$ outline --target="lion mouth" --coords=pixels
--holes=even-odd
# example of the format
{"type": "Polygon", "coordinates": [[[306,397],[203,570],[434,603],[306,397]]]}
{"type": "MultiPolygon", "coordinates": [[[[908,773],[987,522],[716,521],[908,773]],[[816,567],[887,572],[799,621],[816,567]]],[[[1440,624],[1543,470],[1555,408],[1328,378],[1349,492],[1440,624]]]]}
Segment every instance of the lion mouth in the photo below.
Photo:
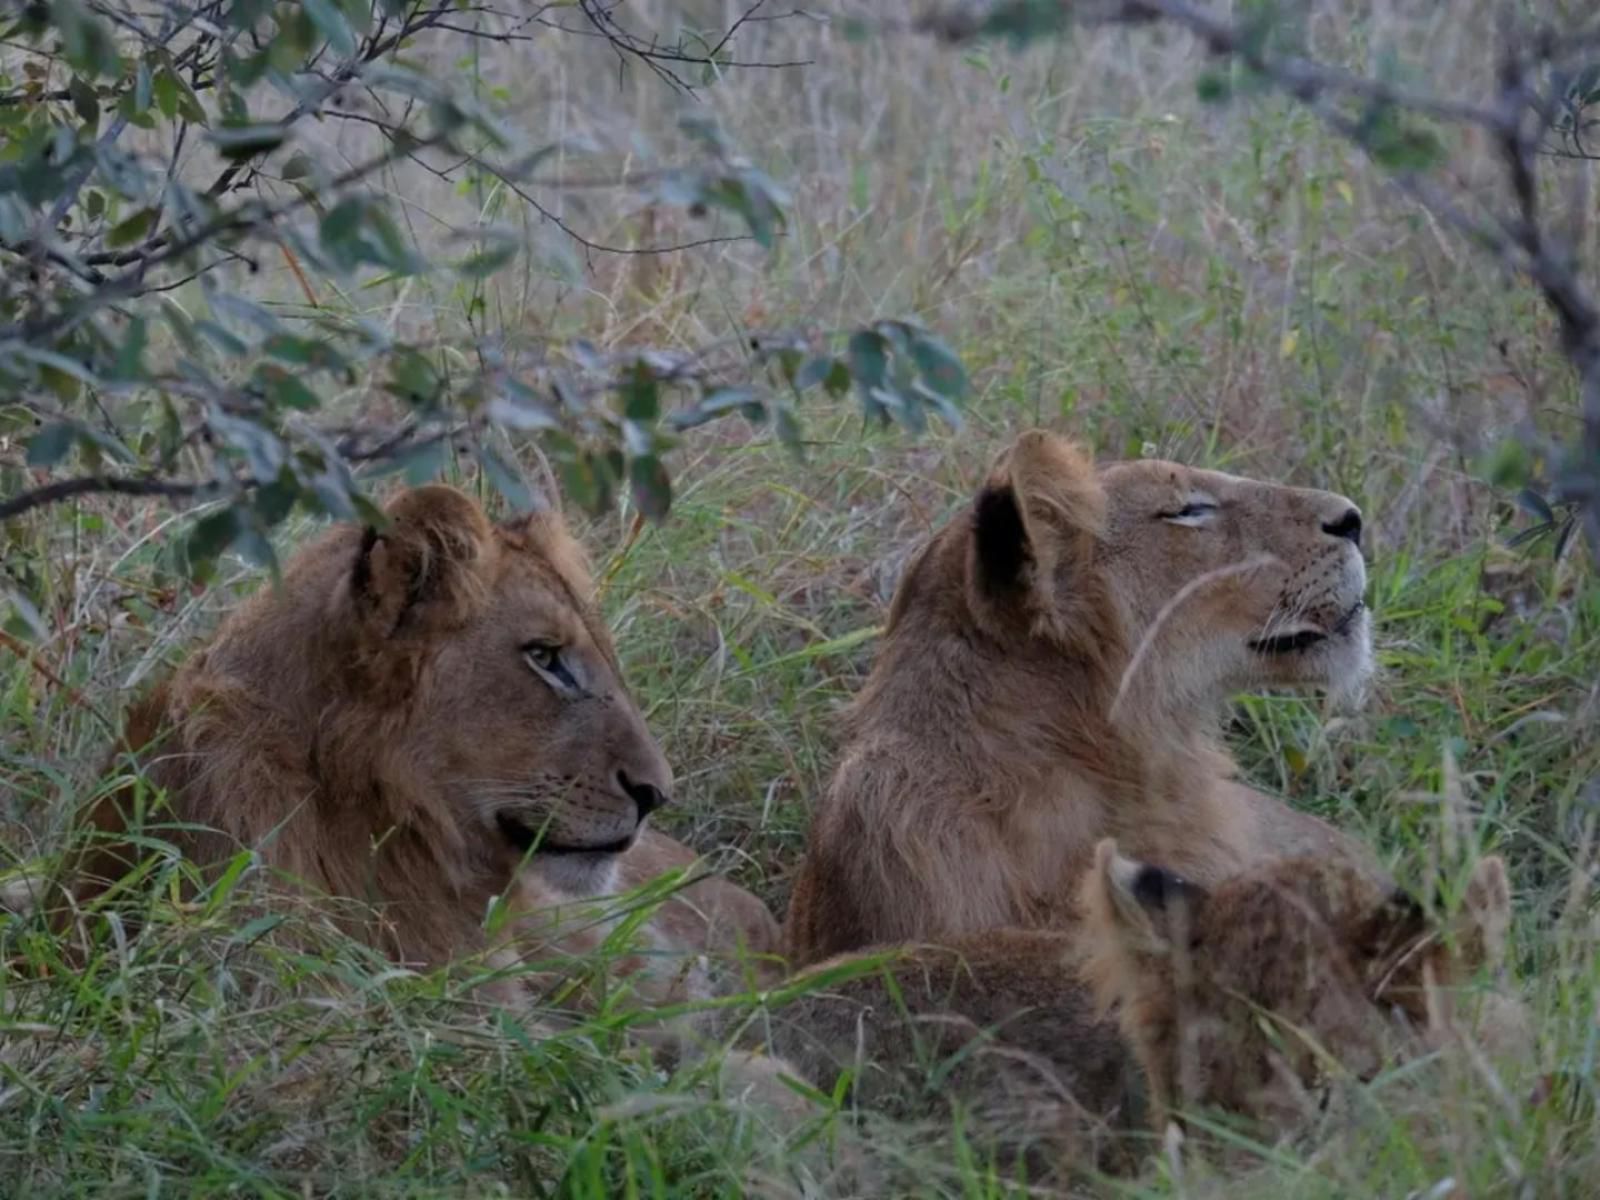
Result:
{"type": "Polygon", "coordinates": [[[522,854],[528,853],[558,855],[581,854],[615,855],[627,851],[633,844],[634,834],[604,842],[585,844],[560,842],[541,836],[541,828],[531,827],[509,814],[501,813],[496,816],[497,826],[508,841],[522,854]]]}
{"type": "Polygon", "coordinates": [[[1302,652],[1333,637],[1345,635],[1350,631],[1365,608],[1364,601],[1358,601],[1329,629],[1306,628],[1253,640],[1249,644],[1251,649],[1264,655],[1280,655],[1302,652]]]}

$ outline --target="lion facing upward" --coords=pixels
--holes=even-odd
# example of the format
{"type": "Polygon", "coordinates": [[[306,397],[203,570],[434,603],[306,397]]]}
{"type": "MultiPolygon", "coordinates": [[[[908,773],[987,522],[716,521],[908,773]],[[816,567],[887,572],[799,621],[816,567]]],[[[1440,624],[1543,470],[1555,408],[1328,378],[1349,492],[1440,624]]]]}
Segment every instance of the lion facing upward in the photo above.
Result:
{"type": "Polygon", "coordinates": [[[1358,692],[1372,665],[1359,511],[1348,499],[1155,460],[1096,468],[1082,449],[1061,437],[1033,430],[1001,454],[969,509],[937,534],[910,564],[895,594],[879,659],[848,716],[841,763],[813,815],[807,855],[795,883],[785,934],[794,965],[867,944],[943,938],[1005,925],[1038,926],[1066,920],[1096,839],[1113,835],[1133,856],[1165,864],[1200,883],[1216,881],[1264,857],[1342,851],[1371,862],[1365,849],[1324,823],[1238,783],[1218,735],[1229,697],[1248,688],[1290,685],[1358,692]]]}
{"type": "MultiPolygon", "coordinates": [[[[313,892],[363,901],[375,919],[356,931],[405,963],[432,967],[490,947],[484,917],[500,897],[513,915],[505,934],[522,948],[547,932],[555,906],[631,887],[695,860],[691,851],[645,825],[672,792],[672,772],[626,687],[579,546],[553,511],[493,525],[474,500],[446,486],[403,491],[389,504],[384,528],[337,526],[292,556],[279,587],[264,588],[224,621],[214,636],[132,712],[124,739],[145,780],[166,792],[166,812],[138,814],[146,789],[133,783],[94,806],[87,821],[93,833],[69,883],[79,905],[115,885],[138,857],[126,835],[140,822],[203,867],[224,864],[242,848],[313,892]]],[[[760,901],[727,882],[708,878],[669,898],[646,930],[650,947],[683,953],[773,949],[777,926],[760,901]]]]}

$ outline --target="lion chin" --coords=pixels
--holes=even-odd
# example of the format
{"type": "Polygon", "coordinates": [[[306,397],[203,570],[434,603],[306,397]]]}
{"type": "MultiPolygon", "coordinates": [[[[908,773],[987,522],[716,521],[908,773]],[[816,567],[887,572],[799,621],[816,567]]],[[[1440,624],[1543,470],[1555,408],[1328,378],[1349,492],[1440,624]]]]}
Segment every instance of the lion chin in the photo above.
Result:
{"type": "MultiPolygon", "coordinates": [[[[647,817],[671,798],[672,774],[622,677],[583,554],[557,514],[546,511],[494,525],[475,501],[450,487],[430,486],[401,492],[388,505],[383,529],[338,525],[294,555],[278,587],[263,589],[228,617],[212,638],[132,710],[121,751],[167,800],[161,835],[202,867],[226,863],[242,848],[252,849],[265,870],[313,893],[356,899],[371,916],[350,920],[351,928],[406,964],[430,968],[482,952],[508,963],[554,950],[586,950],[552,919],[576,902],[643,885],[671,870],[689,878],[699,860],[690,850],[647,826],[647,817]],[[483,915],[504,904],[518,917],[491,936],[483,915]]],[[[654,959],[767,953],[777,945],[777,925],[759,900],[724,880],[708,878],[685,885],[663,902],[643,932],[654,959]]],[[[103,892],[135,864],[138,798],[131,784],[90,809],[85,847],[68,880],[80,905],[103,892]]],[[[649,991],[651,970],[637,957],[623,963],[649,991]]]]}
{"type": "Polygon", "coordinates": [[[1218,736],[1233,696],[1248,690],[1320,688],[1338,706],[1359,703],[1373,671],[1360,510],[1345,497],[1151,460],[1095,466],[1080,445],[1034,430],[1001,452],[971,504],[912,559],[896,589],[879,658],[848,716],[840,765],[816,807],[786,926],[787,951],[798,964],[871,944],[972,934],[996,926],[1049,926],[1076,919],[1076,890],[1097,839],[1111,835],[1135,855],[1209,884],[1268,857],[1290,854],[1347,855],[1377,873],[1367,848],[1320,821],[1240,784],[1218,736]]]}

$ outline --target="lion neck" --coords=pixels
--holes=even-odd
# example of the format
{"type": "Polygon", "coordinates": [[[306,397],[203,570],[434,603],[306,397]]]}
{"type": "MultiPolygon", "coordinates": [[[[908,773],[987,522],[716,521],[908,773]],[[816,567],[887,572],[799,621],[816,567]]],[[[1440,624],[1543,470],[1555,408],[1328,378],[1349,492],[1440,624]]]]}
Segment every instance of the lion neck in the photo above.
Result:
{"type": "Polygon", "coordinates": [[[1001,628],[976,623],[955,596],[908,613],[888,631],[878,662],[846,721],[853,739],[887,736],[921,745],[935,729],[939,740],[925,748],[932,757],[966,766],[973,785],[986,795],[1028,795],[1041,783],[1075,775],[1111,802],[1192,791],[1196,779],[1232,773],[1220,734],[1227,695],[1172,672],[1133,663],[1121,620],[1114,611],[1069,639],[1030,627],[1001,628]]]}
{"type": "MultiPolygon", "coordinates": [[[[999,630],[979,628],[956,604],[924,604],[892,625],[874,670],[847,721],[853,755],[863,761],[898,761],[909,776],[903,783],[994,825],[997,842],[1012,849],[1019,895],[1051,896],[1055,880],[1075,876],[1096,837],[1114,835],[1136,849],[1193,846],[1193,857],[1170,865],[1203,880],[1218,877],[1247,856],[1253,835],[1228,802],[1225,782],[1235,771],[1220,739],[1222,704],[1154,703],[1142,688],[1113,717],[1112,708],[1129,660],[1122,629],[1114,620],[1095,627],[1078,643],[1042,635],[1033,629],[999,630]]],[[[926,807],[906,804],[881,814],[891,824],[890,840],[915,848],[925,837],[926,807]]]]}

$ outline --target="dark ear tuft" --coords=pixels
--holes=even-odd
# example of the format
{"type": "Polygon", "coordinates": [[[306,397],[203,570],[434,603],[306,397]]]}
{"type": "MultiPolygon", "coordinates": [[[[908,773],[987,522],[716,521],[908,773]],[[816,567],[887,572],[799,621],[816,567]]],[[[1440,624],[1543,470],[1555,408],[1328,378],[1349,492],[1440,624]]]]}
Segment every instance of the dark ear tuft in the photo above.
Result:
{"type": "Polygon", "coordinates": [[[979,494],[974,504],[973,520],[978,582],[983,589],[991,593],[1009,592],[1023,585],[1023,573],[1031,561],[1027,530],[1015,491],[1008,485],[989,484],[979,494]]]}
{"type": "Polygon", "coordinates": [[[1074,442],[1051,433],[1036,430],[1023,433],[997,457],[973,505],[972,543],[967,564],[969,599],[977,615],[1010,626],[1021,616],[1032,630],[1070,639],[1082,623],[1081,614],[1070,611],[1089,593],[1096,541],[1103,525],[1106,498],[1090,456],[1074,442]]]}
{"type": "Polygon", "coordinates": [[[1135,899],[1146,908],[1163,911],[1176,902],[1193,904],[1203,896],[1203,889],[1172,872],[1158,866],[1146,864],[1142,866],[1131,885],[1131,891],[1135,899]]]}

